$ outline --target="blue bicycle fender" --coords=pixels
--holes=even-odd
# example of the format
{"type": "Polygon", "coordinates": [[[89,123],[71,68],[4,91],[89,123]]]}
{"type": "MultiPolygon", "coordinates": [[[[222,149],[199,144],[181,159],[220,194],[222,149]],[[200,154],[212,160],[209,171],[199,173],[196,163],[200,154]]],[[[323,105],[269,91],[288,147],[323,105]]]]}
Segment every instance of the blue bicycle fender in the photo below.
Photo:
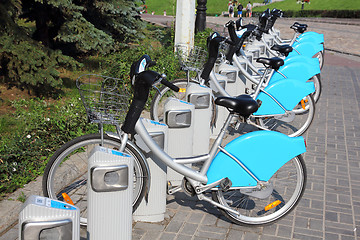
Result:
{"type": "Polygon", "coordinates": [[[286,66],[286,64],[289,64],[293,62],[305,62],[311,64],[318,63],[318,61],[313,61],[314,58],[313,58],[306,56],[300,55],[296,55],[291,57],[286,57],[284,60],[284,65],[282,66],[286,66]]]}
{"type": "Polygon", "coordinates": [[[316,33],[317,32],[313,32],[309,31],[311,32],[305,32],[296,38],[301,42],[304,38],[304,40],[307,39],[311,39],[311,41],[315,42],[324,43],[324,34],[316,33]]]}
{"type": "MultiPolygon", "coordinates": [[[[287,135],[273,131],[256,131],[240,136],[232,141],[225,146],[225,150],[231,154],[249,169],[251,173],[255,175],[260,181],[267,181],[287,162],[298,155],[304,153],[306,149],[303,137],[288,137],[287,135]]],[[[256,181],[234,160],[222,152],[220,151],[213,160],[207,172],[208,184],[212,183],[223,178],[228,177],[231,181],[233,187],[256,186],[256,181]]]]}
{"type": "MultiPolygon", "coordinates": [[[[298,103],[305,97],[315,91],[315,87],[313,82],[305,82],[292,79],[284,79],[276,81],[272,84],[266,87],[264,90],[278,101],[285,109],[289,111],[293,110],[298,103]]],[[[261,92],[256,99],[262,101],[261,105],[257,111],[252,115],[264,115],[283,114],[284,111],[273,99],[263,92],[261,92]]]]}
{"type": "Polygon", "coordinates": [[[310,57],[312,57],[317,53],[323,50],[323,44],[315,44],[308,42],[303,42],[293,47],[293,51],[289,53],[288,57],[290,57],[298,55],[302,55],[310,57]]]}
{"type": "Polygon", "coordinates": [[[285,62],[287,63],[278,69],[279,73],[275,72],[270,80],[270,85],[274,80],[284,79],[284,78],[280,73],[281,73],[286,76],[288,78],[290,78],[298,80],[305,81],[305,82],[317,74],[320,73],[320,69],[319,62],[317,58],[312,58],[304,56],[299,55],[297,56],[291,57],[290,60],[285,62]],[[295,60],[291,60],[293,58],[297,59],[295,60]],[[299,60],[301,59],[302,61],[299,60]]]}
{"type": "Polygon", "coordinates": [[[292,47],[296,47],[299,44],[307,42],[310,43],[315,44],[319,44],[323,45],[323,42],[321,40],[313,39],[309,37],[305,37],[307,38],[298,39],[293,43],[292,47]]]}

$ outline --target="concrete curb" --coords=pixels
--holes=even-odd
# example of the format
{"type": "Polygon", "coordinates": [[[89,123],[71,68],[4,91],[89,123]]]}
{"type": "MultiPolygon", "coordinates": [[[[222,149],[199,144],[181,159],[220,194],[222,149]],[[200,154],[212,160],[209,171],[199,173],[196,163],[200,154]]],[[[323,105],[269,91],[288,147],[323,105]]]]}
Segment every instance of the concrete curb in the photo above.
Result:
{"type": "Polygon", "coordinates": [[[20,211],[23,204],[19,199],[25,199],[31,195],[43,195],[42,190],[42,176],[39,176],[36,180],[31,182],[27,184],[22,188],[17,190],[4,200],[0,201],[0,236],[7,232],[11,227],[17,223],[20,211]]]}

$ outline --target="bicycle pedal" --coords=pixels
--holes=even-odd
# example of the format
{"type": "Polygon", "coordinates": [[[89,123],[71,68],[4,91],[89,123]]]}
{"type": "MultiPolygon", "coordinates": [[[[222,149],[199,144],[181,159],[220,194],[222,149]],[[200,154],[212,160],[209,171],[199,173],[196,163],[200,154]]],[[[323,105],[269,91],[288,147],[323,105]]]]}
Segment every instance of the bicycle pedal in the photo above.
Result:
{"type": "Polygon", "coordinates": [[[219,185],[221,189],[225,192],[232,186],[232,183],[230,179],[226,177],[226,178],[221,181],[219,185]]]}

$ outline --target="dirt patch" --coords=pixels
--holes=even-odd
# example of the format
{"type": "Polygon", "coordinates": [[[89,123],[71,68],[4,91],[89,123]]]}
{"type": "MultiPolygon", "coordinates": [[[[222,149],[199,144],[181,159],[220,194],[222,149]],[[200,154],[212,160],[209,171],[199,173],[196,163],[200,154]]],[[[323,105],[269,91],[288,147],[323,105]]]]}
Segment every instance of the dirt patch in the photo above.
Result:
{"type": "Polygon", "coordinates": [[[13,87],[9,89],[6,85],[0,84],[0,115],[4,115],[13,112],[14,110],[11,106],[11,101],[22,99],[30,99],[31,97],[26,90],[23,91],[15,87],[13,87]]]}

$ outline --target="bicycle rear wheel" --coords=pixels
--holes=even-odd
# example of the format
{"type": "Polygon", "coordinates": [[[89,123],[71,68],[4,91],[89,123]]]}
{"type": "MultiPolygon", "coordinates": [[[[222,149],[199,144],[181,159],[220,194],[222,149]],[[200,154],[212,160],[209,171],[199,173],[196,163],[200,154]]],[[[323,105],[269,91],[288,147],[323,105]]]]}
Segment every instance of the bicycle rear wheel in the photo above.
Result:
{"type": "Polygon", "coordinates": [[[320,74],[321,73],[317,74],[308,80],[307,82],[313,82],[315,86],[315,91],[312,95],[315,102],[316,104],[320,98],[322,90],[321,78],[320,74]]]}
{"type": "MultiPolygon", "coordinates": [[[[101,138],[100,134],[89,134],[74,139],[68,142],[55,152],[46,166],[43,178],[42,186],[44,195],[49,198],[56,199],[63,201],[62,193],[68,194],[76,206],[79,207],[81,213],[80,224],[85,226],[87,223],[87,182],[88,156],[94,147],[101,145],[101,138]]],[[[148,179],[148,172],[146,161],[141,152],[129,141],[126,145],[124,152],[130,155],[134,158],[134,174],[133,181],[134,185],[133,190],[133,211],[135,211],[145,193],[145,191],[148,179]]],[[[101,146],[116,150],[119,149],[120,143],[118,139],[107,136],[104,136],[104,144],[101,146]]]]}
{"type": "Polygon", "coordinates": [[[321,51],[320,51],[313,56],[313,58],[317,58],[319,61],[320,71],[323,67],[324,63],[324,52],[325,50],[321,51]]]}
{"type": "Polygon", "coordinates": [[[256,226],[270,224],[283,217],[293,210],[299,202],[304,192],[307,178],[306,173],[306,169],[304,161],[301,155],[299,155],[292,159],[279,169],[272,177],[269,181],[272,185],[273,189],[272,193],[266,198],[262,199],[247,195],[243,193],[238,189],[231,189],[225,192],[221,190],[214,190],[212,193],[213,199],[222,205],[237,211],[238,215],[219,208],[219,209],[228,219],[237,224],[251,226],[256,226]]]}
{"type": "Polygon", "coordinates": [[[292,111],[292,116],[282,118],[280,117],[258,117],[254,116],[256,124],[260,126],[269,130],[276,131],[280,132],[287,135],[291,137],[299,136],[303,134],[310,126],[314,117],[315,113],[315,103],[313,99],[312,95],[307,95],[292,111]]]}

